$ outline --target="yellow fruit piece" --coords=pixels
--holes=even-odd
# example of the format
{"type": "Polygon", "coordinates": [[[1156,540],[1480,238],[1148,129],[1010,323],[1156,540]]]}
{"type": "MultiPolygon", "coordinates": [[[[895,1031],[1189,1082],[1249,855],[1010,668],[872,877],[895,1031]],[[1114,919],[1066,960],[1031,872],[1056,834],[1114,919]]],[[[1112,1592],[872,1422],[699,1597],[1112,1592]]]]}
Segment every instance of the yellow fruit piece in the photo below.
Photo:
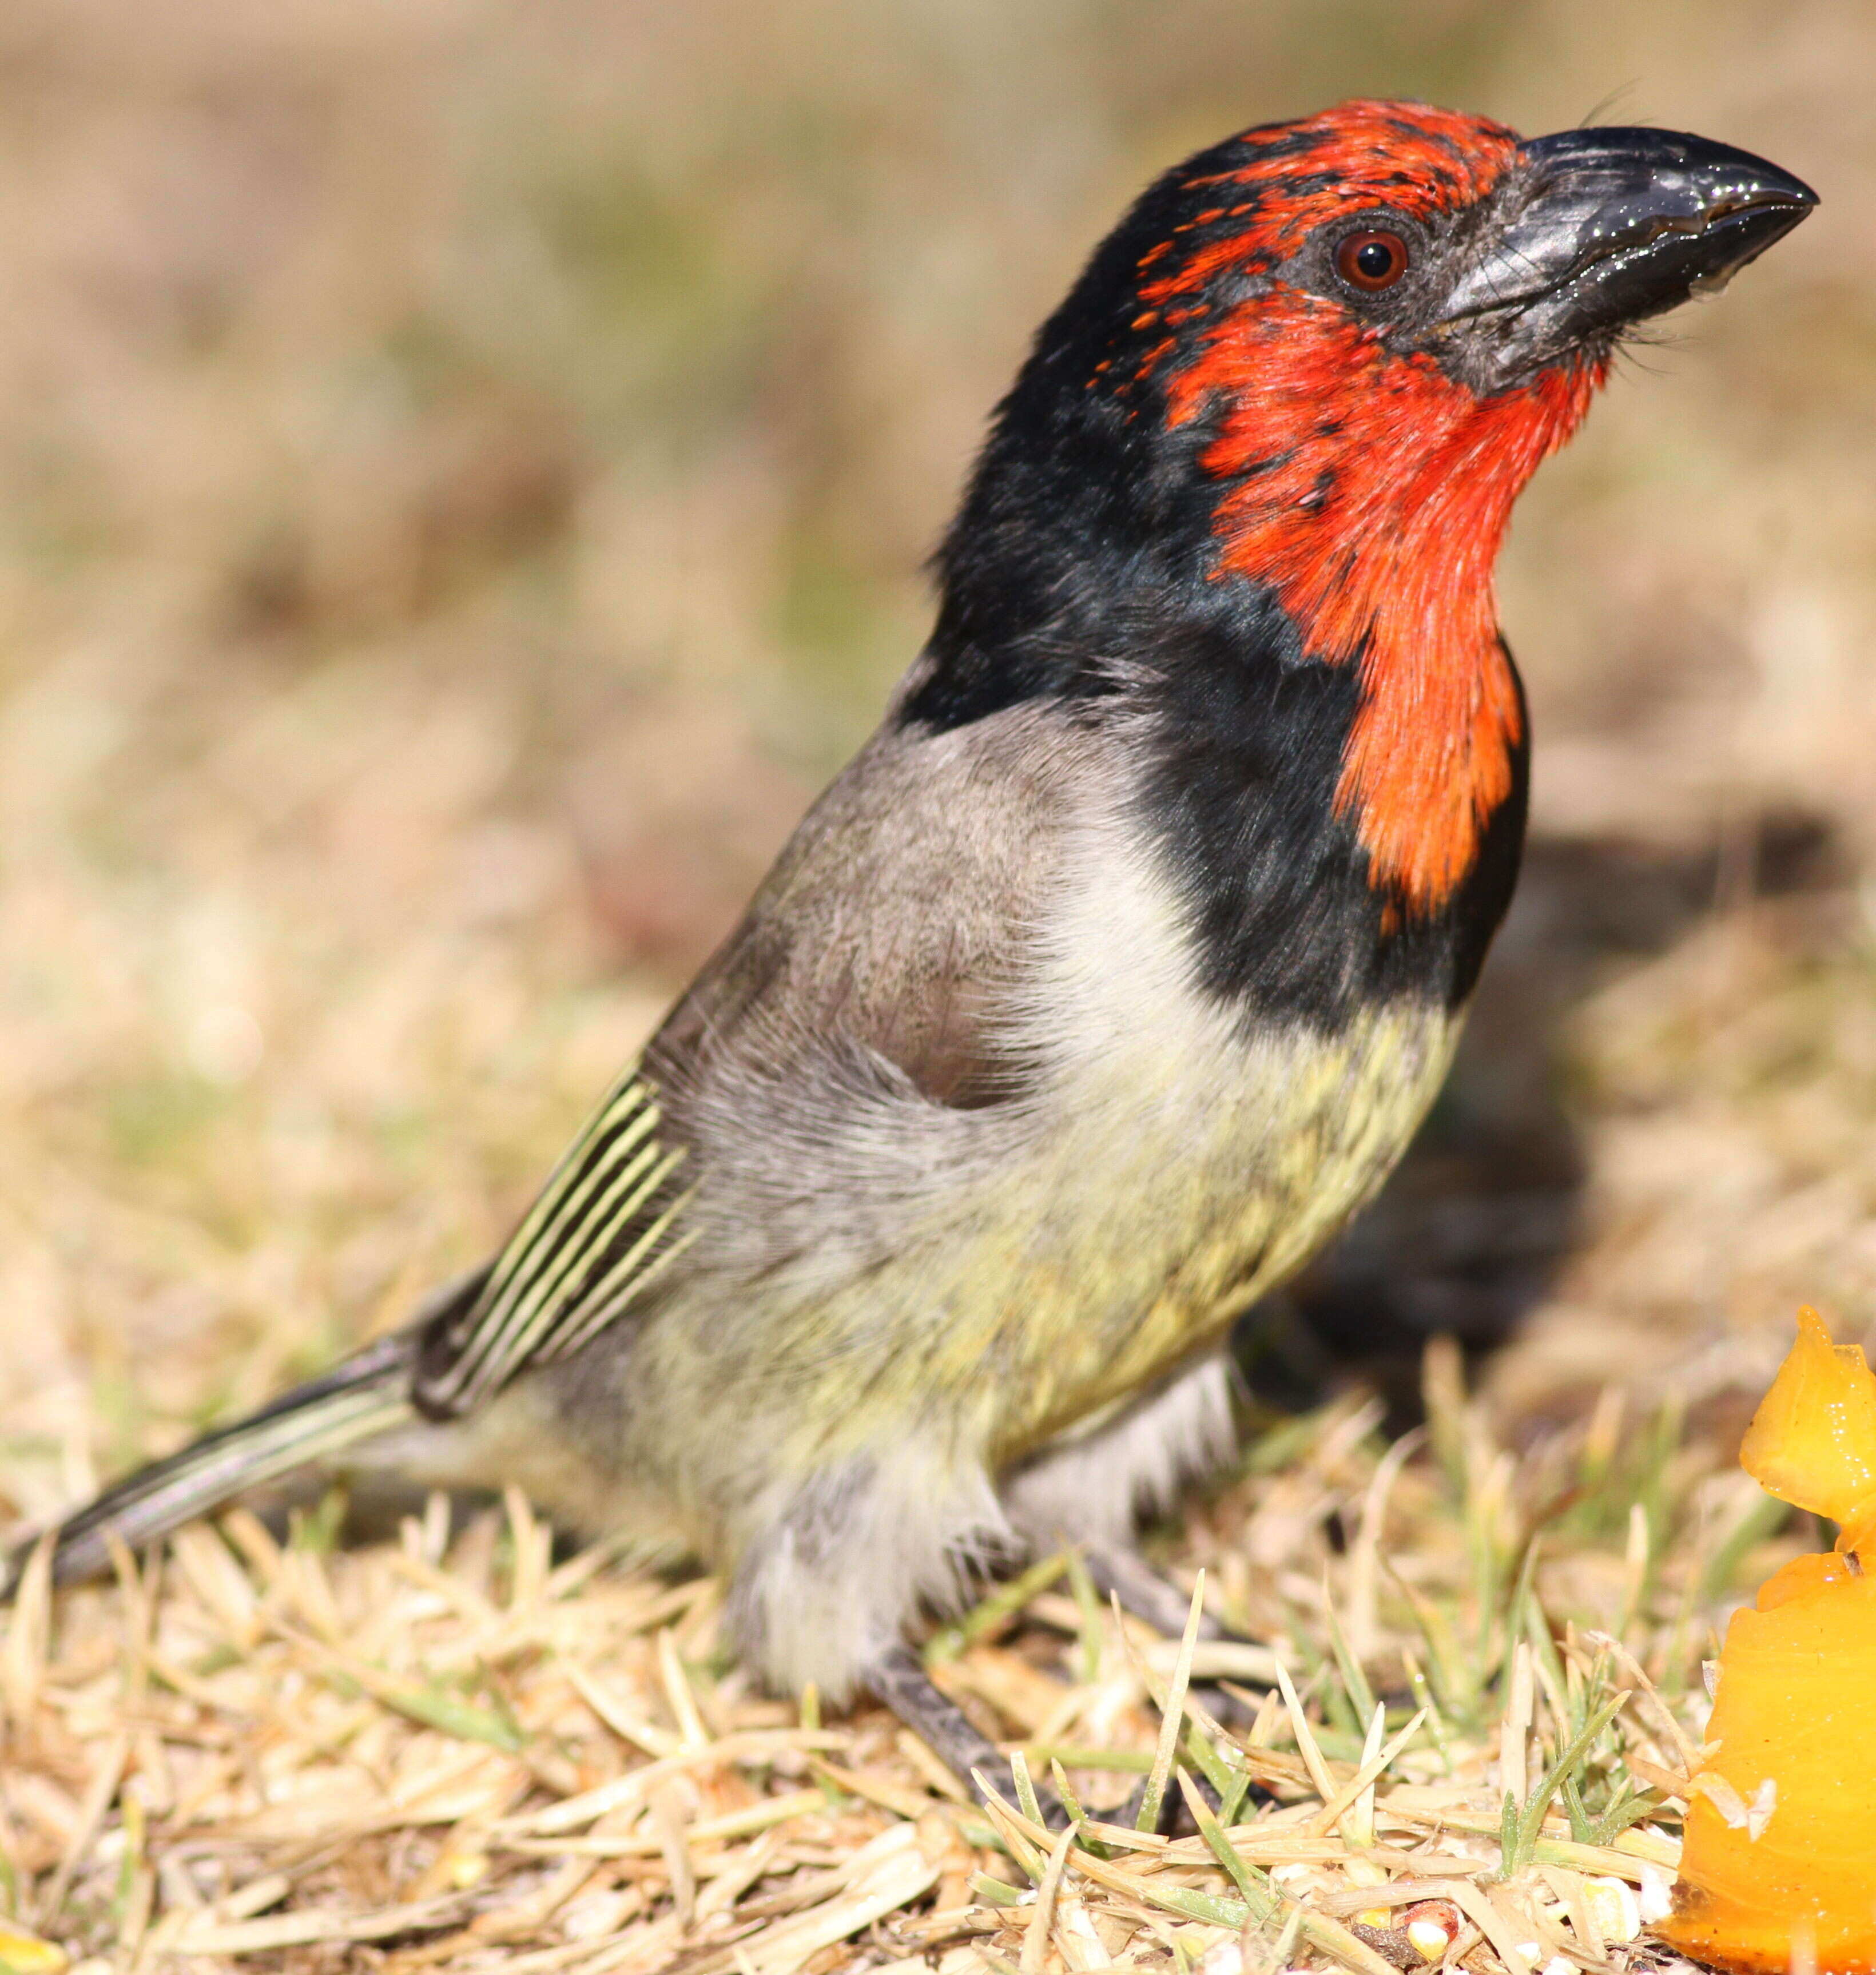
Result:
{"type": "Polygon", "coordinates": [[[1809,1597],[1827,1586],[1849,1581],[1860,1576],[1858,1561],[1842,1552],[1810,1553],[1791,1560],[1761,1585],[1754,1603],[1759,1612],[1769,1612],[1795,1600],[1809,1597]]]}
{"type": "Polygon", "coordinates": [[[1606,1942],[1622,1943],[1634,1940],[1641,1932],[1642,1923],[1640,1907],[1635,1893],[1623,1879],[1599,1875],[1585,1878],[1582,1893],[1595,1925],[1606,1942]]]}
{"type": "Polygon", "coordinates": [[[1411,1922],[1405,1929],[1410,1944],[1423,1960],[1431,1962],[1442,1960],[1451,1944],[1451,1940],[1444,1929],[1436,1922],[1430,1921],[1411,1922]]]}
{"type": "Polygon", "coordinates": [[[1817,1312],[1806,1306],[1798,1313],[1799,1337],[1751,1422],[1741,1447],[1740,1464],[1768,1492],[1799,1507],[1844,1523],[1869,1513],[1876,1503],[1876,1382],[1860,1346],[1835,1346],[1817,1312]]]}
{"type": "Polygon", "coordinates": [[[1424,1962],[1442,1961],[1460,1931],[1460,1909],[1450,1900],[1437,1899],[1419,1902],[1408,1908],[1399,1921],[1411,1944],[1424,1962]]]}
{"type": "Polygon", "coordinates": [[[13,1975],[61,1975],[69,1965],[69,1957],[61,1947],[26,1933],[5,1919],[0,1919],[0,1967],[13,1971],[13,1975]]]}
{"type": "Polygon", "coordinates": [[[1876,1512],[1876,1385],[1859,1350],[1838,1350],[1814,1312],[1801,1313],[1799,1339],[1754,1419],[1741,1461],[1774,1494],[1845,1523],[1838,1552],[1798,1557],[1762,1586],[1753,1609],[1736,1612],[1727,1628],[1707,1740],[1713,1752],[1694,1777],[1672,1914],[1654,1930],[1683,1954],[1720,1968],[1770,1975],[1804,1959],[1832,1975],[1876,1975],[1876,1579],[1849,1543],[1876,1512]]]}

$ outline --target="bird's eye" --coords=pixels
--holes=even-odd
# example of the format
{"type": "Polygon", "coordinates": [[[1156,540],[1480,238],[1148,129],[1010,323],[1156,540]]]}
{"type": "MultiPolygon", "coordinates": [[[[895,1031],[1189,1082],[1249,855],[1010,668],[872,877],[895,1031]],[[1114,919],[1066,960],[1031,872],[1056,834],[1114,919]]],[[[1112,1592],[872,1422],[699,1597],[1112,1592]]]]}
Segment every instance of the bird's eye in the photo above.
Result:
{"type": "Polygon", "coordinates": [[[1410,261],[1407,244],[1398,234],[1385,231],[1365,231],[1350,235],[1339,244],[1334,260],[1337,272],[1349,284],[1364,292],[1377,292],[1394,285],[1406,272],[1410,261]]]}

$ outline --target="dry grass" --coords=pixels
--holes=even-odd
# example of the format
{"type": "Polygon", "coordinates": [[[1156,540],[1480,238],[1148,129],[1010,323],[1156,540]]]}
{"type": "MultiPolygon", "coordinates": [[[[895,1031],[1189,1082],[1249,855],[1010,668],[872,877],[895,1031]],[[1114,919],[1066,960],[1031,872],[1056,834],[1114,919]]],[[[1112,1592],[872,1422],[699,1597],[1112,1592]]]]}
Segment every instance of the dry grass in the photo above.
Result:
{"type": "MultiPolygon", "coordinates": [[[[1321,1855],[1270,1859],[1281,1896],[1345,1921],[1405,1878],[1467,1885],[1516,1916],[1460,1953],[1598,1964],[1555,1818],[1506,1879],[1495,1800],[1633,1674],[1588,1642],[1623,1639],[1693,1733],[1709,1631],[1759,1559],[1754,1495],[1730,1469],[1733,1433],[1786,1342],[1791,1309],[1812,1299],[1855,1338],[1876,1319],[1876,22],[1859,0],[1168,0],[883,8],[861,1],[14,0],[0,13],[0,1525],[58,1508],[396,1319],[498,1237],[819,783],[869,725],[922,632],[917,573],[985,410],[1091,239],[1150,171],[1186,146],[1360,89],[1426,94],[1533,129],[1613,108],[1763,149],[1825,192],[1817,218],[1717,303],[1674,320],[1521,511],[1503,571],[1538,734],[1533,859],[1449,1098],[1401,1186],[1302,1296],[1345,1343],[1517,1332],[1482,1368],[1484,1413],[1455,1404],[1396,1474],[1337,1366],[1284,1349],[1332,1398],[1259,1444],[1167,1555],[1296,1678],[1332,1792],[1386,1701],[1391,1734],[1418,1706],[1410,1649],[1438,1704],[1377,1781],[1310,1841],[1321,1855]],[[1517,1558],[1543,1530],[1535,1580],[1556,1663],[1518,1594],[1517,1558]]],[[[1273,1967],[1335,1954],[1191,1845],[1069,1853],[1034,1903],[1000,1908],[974,1875],[1026,1886],[1020,1825],[993,1834],[874,1715],[806,1733],[711,1645],[711,1595],[573,1560],[557,1574],[522,1513],[333,1549],[316,1518],[284,1550],[247,1521],[199,1533],[117,1590],[31,1602],[7,1623],[0,1908],[74,1954],[152,1967],[177,1945],[300,1963],[1186,1963],[1267,1908],[1248,1956],[1273,1967]],[[612,1809],[580,1822],[559,1807],[629,1775],[612,1809]]],[[[1138,1666],[1066,1579],[973,1641],[945,1674],[1014,1739],[1150,1758],[1172,1649],[1141,1640],[1138,1666]]],[[[1587,1815],[1625,1773],[1647,1786],[1681,1760],[1640,1689],[1578,1766],[1587,1815]]],[[[1246,1857],[1323,1809],[1286,1712],[1266,1720],[1280,1808],[1239,1827],[1246,1857]]],[[[1070,1770],[1097,1803],[1130,1773],[1070,1770]]]]}
{"type": "Polygon", "coordinates": [[[440,1497],[392,1543],[334,1553],[327,1525],[304,1518],[284,1547],[245,1511],[185,1535],[142,1570],[126,1555],[117,1587],[51,1601],[30,1586],[0,1652],[8,1752],[0,1846],[15,1935],[0,1954],[23,1975],[88,1955],[122,1969],[266,1957],[296,1970],[366,1958],[386,1969],[756,1971],[929,1963],[950,1975],[997,1970],[1332,1966],[1362,1972],[1447,1960],[1486,1975],[1614,1966],[1672,1878],[1687,1762],[1700,1737],[1709,1614],[1740,1571],[1768,1563],[1763,1497],[1677,1438],[1671,1418],[1625,1436],[1614,1390],[1588,1425],[1520,1461],[1497,1444],[1485,1406],[1461,1399],[1454,1357],[1429,1356],[1430,1434],[1388,1448],[1359,1400],[1275,1430],[1186,1532],[1204,1603],[1267,1646],[1167,1641],[1099,1605],[1074,1558],[1052,1559],[932,1641],[937,1676],[1003,1736],[1016,1773],[994,1777],[988,1819],[891,1718],[874,1710],[831,1723],[754,1694],[716,1649],[715,1586],[619,1572],[593,1551],[554,1564],[547,1534],[517,1498],[452,1533],[440,1497]],[[1227,1829],[1194,1797],[1201,1835],[1172,1842],[1106,1822],[1116,1797],[1151,1769],[1155,1792],[1212,1783],[1227,1829]],[[1053,1777],[1080,1816],[1060,1837],[1035,1822],[1030,1779],[1053,1777]],[[1256,1718],[1228,1732],[1194,1676],[1248,1696],[1256,1718]]]}

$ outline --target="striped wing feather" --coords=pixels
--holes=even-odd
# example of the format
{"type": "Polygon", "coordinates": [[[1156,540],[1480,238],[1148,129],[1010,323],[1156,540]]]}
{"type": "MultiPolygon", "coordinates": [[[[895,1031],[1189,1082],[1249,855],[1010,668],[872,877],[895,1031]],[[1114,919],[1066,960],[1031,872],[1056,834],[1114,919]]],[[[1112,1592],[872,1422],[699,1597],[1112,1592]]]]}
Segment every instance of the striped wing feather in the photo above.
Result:
{"type": "Polygon", "coordinates": [[[685,1150],[660,1142],[662,1112],[654,1086],[633,1067],[618,1084],[561,1161],[523,1221],[500,1254],[472,1300],[445,1319],[425,1342],[412,1391],[417,1403],[430,1415],[464,1414],[498,1391],[524,1368],[570,1355],[618,1318],[689,1243],[681,1218],[689,1195],[677,1182],[685,1150]]]}

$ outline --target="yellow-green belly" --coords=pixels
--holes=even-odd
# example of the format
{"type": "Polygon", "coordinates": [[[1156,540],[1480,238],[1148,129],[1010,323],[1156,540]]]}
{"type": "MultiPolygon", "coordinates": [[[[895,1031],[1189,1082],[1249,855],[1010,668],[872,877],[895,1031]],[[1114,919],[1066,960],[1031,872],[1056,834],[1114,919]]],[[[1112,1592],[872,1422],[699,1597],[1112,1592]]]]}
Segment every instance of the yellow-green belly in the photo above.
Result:
{"type": "Polygon", "coordinates": [[[1373,1193],[1398,1158],[1444,1077],[1458,1024],[1445,1011],[1405,1004],[1378,1011],[1333,1039],[1296,1029],[1246,1042],[1233,1026],[1139,1039],[1066,1080],[1022,1149],[912,1229],[894,1265],[841,1292],[807,1323],[826,1342],[816,1398],[790,1437],[803,1469],[876,1438],[882,1419],[945,1417],[996,1472],[1119,1402],[1220,1337],[1244,1308],[1299,1270],[1373,1193]]]}

